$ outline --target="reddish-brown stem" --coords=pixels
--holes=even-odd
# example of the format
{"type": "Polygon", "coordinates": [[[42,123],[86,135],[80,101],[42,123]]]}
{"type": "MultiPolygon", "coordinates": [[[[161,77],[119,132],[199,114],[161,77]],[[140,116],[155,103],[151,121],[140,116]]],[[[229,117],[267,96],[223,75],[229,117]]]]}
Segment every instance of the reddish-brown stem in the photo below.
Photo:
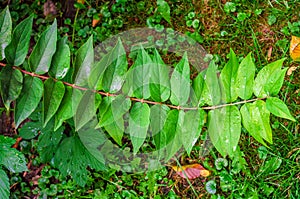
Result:
{"type": "MultiPolygon", "coordinates": [[[[258,98],[247,100],[237,102],[228,104],[224,104],[212,106],[200,107],[185,107],[172,105],[168,104],[163,104],[170,108],[180,110],[196,110],[200,109],[207,110],[212,110],[225,107],[228,106],[232,106],[240,104],[242,104],[259,100],[263,100],[267,98],[267,97],[263,98],[258,98]]],[[[15,66],[13,66],[13,68],[20,71],[25,74],[45,80],[46,80],[52,77],[40,75],[30,72],[27,71],[15,66]]],[[[127,96],[128,99],[129,97],[131,101],[133,101],[150,104],[157,105],[157,104],[161,105],[164,103],[151,101],[148,100],[131,97],[127,96]]],[[[85,91],[86,90],[88,90],[88,88],[77,86],[77,85],[62,81],[62,83],[73,88],[85,91]]],[[[92,89],[93,92],[98,93],[103,96],[117,96],[117,94],[113,94],[101,91],[93,90],[92,89]]],[[[0,67],[1,66],[5,67],[7,65],[3,63],[0,63],[0,67]]],[[[54,79],[54,81],[59,81],[56,79],[54,79]]]]}

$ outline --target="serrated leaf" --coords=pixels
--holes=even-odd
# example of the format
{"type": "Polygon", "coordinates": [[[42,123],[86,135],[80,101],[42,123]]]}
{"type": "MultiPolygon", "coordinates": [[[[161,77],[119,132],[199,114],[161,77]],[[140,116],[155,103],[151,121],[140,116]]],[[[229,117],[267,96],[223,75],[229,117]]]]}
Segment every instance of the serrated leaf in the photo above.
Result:
{"type": "Polygon", "coordinates": [[[46,125],[53,116],[54,116],[58,109],[63,98],[65,90],[64,84],[62,82],[58,81],[54,81],[51,77],[44,82],[44,89],[43,108],[43,126],[45,127],[46,125]]]}
{"type": "Polygon", "coordinates": [[[254,82],[253,93],[254,91],[255,96],[261,98],[266,97],[270,95],[277,95],[282,85],[284,76],[286,70],[285,69],[281,70],[282,65],[285,59],[285,58],[278,60],[267,65],[260,70],[254,82]]]}
{"type": "Polygon", "coordinates": [[[149,84],[150,78],[149,74],[151,65],[153,62],[151,58],[148,54],[144,49],[142,46],[138,53],[137,57],[133,65],[129,70],[126,77],[126,81],[123,87],[123,93],[126,93],[128,96],[140,98],[147,99],[150,97],[150,93],[149,84]]]}
{"type": "Polygon", "coordinates": [[[170,19],[171,19],[170,14],[170,8],[167,2],[163,0],[157,0],[157,10],[166,21],[171,25],[172,25],[170,19]]]}
{"type": "Polygon", "coordinates": [[[133,145],[133,153],[136,154],[144,142],[146,138],[148,128],[150,121],[149,119],[150,115],[150,109],[147,103],[136,102],[131,109],[129,117],[129,130],[131,141],[133,145]]]}
{"type": "Polygon", "coordinates": [[[96,114],[97,109],[102,100],[101,95],[90,90],[88,90],[84,92],[84,93],[76,110],[76,113],[74,117],[76,131],[77,131],[81,128],[93,118],[96,114]]]}
{"type": "Polygon", "coordinates": [[[19,136],[20,136],[25,139],[31,139],[35,137],[39,134],[40,129],[42,128],[42,124],[39,122],[28,122],[24,124],[19,130],[19,136]]]}
{"type": "Polygon", "coordinates": [[[153,63],[150,69],[150,94],[152,99],[157,102],[163,102],[169,99],[170,95],[170,86],[169,73],[169,69],[165,64],[160,56],[158,50],[157,52],[156,48],[154,52],[153,63]]]}
{"type": "Polygon", "coordinates": [[[13,100],[17,99],[20,94],[22,89],[23,77],[22,73],[18,70],[14,70],[11,66],[7,66],[3,68],[0,73],[0,90],[3,102],[7,110],[10,108],[10,104],[13,100]]]}
{"type": "Polygon", "coordinates": [[[50,67],[52,58],[56,50],[57,34],[57,24],[56,19],[55,19],[52,25],[49,27],[44,31],[34,47],[32,52],[29,58],[29,63],[31,70],[37,74],[43,74],[47,73],[50,67]]]}
{"type": "Polygon", "coordinates": [[[254,137],[257,141],[266,146],[265,141],[264,143],[263,139],[272,144],[272,131],[269,123],[270,119],[270,112],[267,110],[265,102],[259,100],[252,103],[247,103],[242,106],[240,110],[242,117],[242,121],[243,125],[249,133],[250,135],[254,137]]]}
{"type": "Polygon", "coordinates": [[[224,97],[223,101],[227,102],[232,102],[236,100],[238,96],[238,95],[235,88],[237,76],[239,65],[237,58],[233,50],[231,49],[230,48],[229,60],[226,64],[222,70],[220,75],[220,79],[222,87],[222,92],[223,90],[224,97]]]}
{"type": "Polygon", "coordinates": [[[291,120],[292,121],[296,122],[295,118],[291,115],[288,108],[285,103],[278,98],[276,97],[269,97],[271,98],[267,98],[266,103],[266,107],[268,111],[269,111],[276,116],[291,120]]]}
{"type": "Polygon", "coordinates": [[[9,179],[7,175],[4,170],[0,167],[0,197],[3,199],[9,199],[10,193],[10,186],[9,179]]]}
{"type": "Polygon", "coordinates": [[[150,111],[150,127],[152,134],[152,136],[154,136],[160,132],[162,130],[167,117],[167,115],[170,110],[169,106],[157,104],[153,106],[151,106],[150,111]]]}
{"type": "Polygon", "coordinates": [[[5,57],[5,51],[4,51],[7,45],[11,42],[12,26],[12,22],[10,13],[8,5],[0,14],[0,51],[0,60],[3,60],[5,57]]]}
{"type": "Polygon", "coordinates": [[[67,43],[67,37],[65,37],[57,41],[57,46],[55,54],[53,56],[49,73],[53,78],[58,79],[63,79],[66,75],[69,70],[70,66],[70,49],[67,43]]]}
{"type": "Polygon", "coordinates": [[[0,149],[0,165],[2,165],[6,168],[11,172],[15,173],[22,172],[27,170],[26,162],[24,154],[14,148],[2,147],[0,149]]]}
{"type": "Polygon", "coordinates": [[[192,88],[194,89],[191,92],[191,96],[192,102],[194,106],[199,106],[197,107],[203,106],[205,102],[204,103],[203,96],[202,98],[204,88],[206,85],[205,86],[204,75],[202,71],[201,74],[200,72],[194,80],[193,78],[192,88]]]}
{"type": "Polygon", "coordinates": [[[109,58],[112,63],[108,65],[104,73],[102,81],[102,87],[104,91],[111,93],[115,93],[119,91],[122,87],[123,83],[124,83],[128,65],[127,61],[126,52],[124,48],[120,39],[121,38],[119,38],[117,43],[110,53],[110,58],[109,58]]]}
{"type": "Polygon", "coordinates": [[[18,24],[14,30],[11,42],[5,49],[5,56],[8,63],[13,66],[18,66],[22,64],[23,63],[28,52],[30,39],[31,31],[32,31],[33,15],[32,15],[27,18],[18,24]]]}
{"type": "Polygon", "coordinates": [[[239,111],[236,106],[227,106],[219,109],[211,110],[208,115],[208,128],[209,136],[213,144],[223,157],[227,155],[233,158],[233,155],[236,150],[240,136],[241,132],[241,116],[239,111]]]}
{"type": "Polygon", "coordinates": [[[73,81],[74,81],[76,85],[81,86],[87,85],[88,83],[89,77],[91,73],[93,67],[94,57],[93,41],[93,37],[91,36],[86,43],[85,43],[80,47],[76,53],[75,64],[74,69],[75,67],[75,70],[73,74],[73,81]]]}
{"type": "Polygon", "coordinates": [[[20,123],[30,116],[31,113],[35,110],[39,103],[42,97],[43,91],[43,82],[39,78],[30,76],[26,76],[24,79],[23,88],[19,97],[16,102],[16,106],[14,114],[15,114],[14,119],[15,117],[16,129],[20,124],[20,123]]]}
{"type": "Polygon", "coordinates": [[[184,121],[182,127],[182,133],[180,134],[183,145],[189,155],[194,145],[198,139],[201,133],[203,125],[204,125],[205,121],[206,114],[204,110],[200,109],[199,110],[195,110],[187,111],[184,116],[184,121]]]}
{"type": "Polygon", "coordinates": [[[239,66],[237,74],[236,85],[236,91],[239,97],[245,100],[250,99],[252,95],[253,91],[254,78],[255,74],[255,70],[256,68],[254,63],[251,57],[251,53],[249,53],[242,61],[239,66]]]}
{"type": "Polygon", "coordinates": [[[205,82],[205,84],[203,88],[203,92],[202,97],[203,95],[203,100],[209,105],[217,105],[220,103],[221,99],[221,92],[219,82],[217,75],[217,65],[213,62],[215,61],[211,61],[204,76],[205,82]]]}
{"type": "Polygon", "coordinates": [[[190,70],[187,55],[185,52],[182,58],[178,64],[176,65],[171,77],[170,84],[171,82],[171,95],[170,100],[172,104],[181,106],[186,105],[187,102],[189,97],[190,91],[190,70]]]}

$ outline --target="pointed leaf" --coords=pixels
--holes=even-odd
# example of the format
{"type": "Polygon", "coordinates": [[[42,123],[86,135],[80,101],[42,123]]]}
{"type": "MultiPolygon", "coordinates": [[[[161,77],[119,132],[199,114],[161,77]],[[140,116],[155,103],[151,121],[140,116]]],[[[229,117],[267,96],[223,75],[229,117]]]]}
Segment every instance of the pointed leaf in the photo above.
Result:
{"type": "Polygon", "coordinates": [[[179,175],[183,178],[194,179],[200,177],[200,176],[207,177],[210,175],[210,171],[206,170],[202,165],[198,164],[189,164],[191,165],[174,166],[172,166],[172,169],[179,175]]]}
{"type": "Polygon", "coordinates": [[[156,48],[154,52],[153,63],[150,69],[150,91],[151,97],[154,101],[159,102],[163,102],[167,100],[170,96],[170,85],[169,74],[169,70],[163,61],[159,54],[156,48]]]}
{"type": "Polygon", "coordinates": [[[113,139],[115,142],[121,146],[122,144],[122,140],[124,132],[124,120],[122,117],[118,119],[112,122],[112,123],[105,126],[104,127],[105,129],[108,133],[113,139]]]}
{"type": "Polygon", "coordinates": [[[176,66],[172,74],[171,79],[171,95],[170,100],[174,105],[178,105],[182,106],[186,104],[188,100],[190,92],[190,70],[187,55],[187,53],[185,53],[180,61],[176,66]]]}
{"type": "Polygon", "coordinates": [[[29,58],[29,64],[32,71],[38,74],[43,74],[47,73],[50,67],[51,61],[54,54],[56,50],[57,34],[57,24],[56,19],[55,19],[52,25],[46,29],[38,40],[29,58]]]}
{"type": "Polygon", "coordinates": [[[203,124],[204,126],[206,114],[204,110],[201,109],[197,110],[187,111],[185,114],[182,128],[181,139],[184,147],[189,155],[194,145],[198,139],[202,130],[203,124]]]}
{"type": "Polygon", "coordinates": [[[152,134],[152,136],[154,136],[160,132],[162,130],[167,117],[167,115],[170,110],[171,109],[167,106],[162,104],[162,105],[157,104],[153,106],[151,106],[150,111],[150,127],[152,134]]]}
{"type": "Polygon", "coordinates": [[[171,25],[172,25],[170,19],[171,19],[170,14],[170,8],[167,2],[163,0],[157,0],[157,10],[166,21],[171,25]]]}
{"type": "Polygon", "coordinates": [[[236,90],[239,97],[245,100],[250,99],[252,95],[253,91],[254,78],[255,74],[255,70],[256,68],[254,63],[251,57],[251,53],[249,53],[242,61],[239,66],[237,74],[236,86],[236,90]]]}
{"type": "Polygon", "coordinates": [[[39,122],[26,122],[19,130],[19,136],[23,138],[24,139],[31,139],[35,137],[39,134],[40,129],[42,128],[42,124],[39,122]]]}
{"type": "Polygon", "coordinates": [[[263,139],[272,144],[272,131],[269,123],[270,119],[270,112],[267,110],[265,102],[259,100],[253,103],[247,103],[242,106],[240,110],[242,117],[242,121],[243,125],[249,133],[252,136],[259,142],[262,144],[266,145],[263,139]]]}
{"type": "Polygon", "coordinates": [[[9,179],[7,175],[4,170],[0,167],[0,197],[4,199],[9,199],[10,191],[10,186],[9,179]]]}
{"type": "Polygon", "coordinates": [[[257,76],[254,82],[254,86],[253,91],[255,95],[256,96],[262,98],[262,97],[266,97],[270,95],[277,95],[282,85],[284,76],[286,70],[281,70],[282,65],[285,59],[285,58],[278,60],[269,64],[261,69],[257,75],[257,76]]]}
{"type": "Polygon", "coordinates": [[[8,63],[13,66],[18,66],[22,64],[23,63],[28,52],[30,39],[31,32],[32,30],[33,17],[32,15],[27,18],[17,25],[13,32],[13,34],[11,42],[5,49],[5,56],[8,63]]]}
{"type": "Polygon", "coordinates": [[[230,48],[229,60],[226,64],[222,70],[220,75],[220,79],[222,87],[222,91],[224,91],[224,98],[226,98],[222,101],[228,102],[232,102],[236,100],[238,96],[235,87],[238,69],[239,66],[237,58],[233,50],[231,49],[230,48]]]}
{"type": "Polygon", "coordinates": [[[292,121],[296,122],[295,118],[291,115],[288,108],[285,103],[278,98],[276,97],[269,97],[271,98],[267,98],[266,103],[266,107],[268,110],[269,111],[276,116],[291,120],[292,121]]]}
{"type": "Polygon", "coordinates": [[[70,66],[70,51],[69,47],[67,43],[67,37],[65,37],[57,41],[57,48],[55,53],[53,56],[49,73],[53,78],[58,79],[63,79],[66,75],[69,70],[70,66]]]}
{"type": "Polygon", "coordinates": [[[3,102],[7,110],[8,109],[10,108],[10,104],[13,100],[17,99],[20,94],[22,87],[23,80],[23,76],[21,72],[18,70],[14,70],[11,66],[7,66],[3,68],[0,73],[0,90],[3,102]]]}
{"type": "Polygon", "coordinates": [[[150,109],[147,103],[136,102],[133,106],[130,112],[129,123],[129,131],[131,139],[131,141],[133,145],[133,153],[136,154],[144,142],[146,138],[148,128],[150,121],[149,119],[150,115],[150,109]]]}
{"type": "Polygon", "coordinates": [[[16,102],[15,114],[15,118],[16,128],[20,125],[20,123],[30,116],[31,113],[35,110],[39,103],[42,97],[43,91],[43,82],[38,78],[30,76],[26,76],[24,79],[23,88],[19,97],[16,102]]]}
{"type": "Polygon", "coordinates": [[[210,111],[208,116],[209,116],[208,120],[209,120],[208,128],[209,136],[213,144],[223,157],[227,155],[233,158],[233,155],[236,150],[240,136],[241,130],[241,118],[239,110],[236,106],[226,106],[226,107],[210,111]]]}
{"type": "Polygon", "coordinates": [[[44,89],[43,108],[43,126],[45,127],[46,125],[53,116],[54,116],[58,109],[63,98],[65,90],[64,84],[62,82],[58,81],[54,81],[51,77],[44,82],[44,89]]]}
{"type": "Polygon", "coordinates": [[[86,43],[85,43],[80,47],[76,53],[75,64],[75,70],[73,74],[73,79],[76,85],[81,86],[87,85],[88,84],[88,80],[91,73],[93,67],[94,57],[93,41],[93,37],[91,36],[86,43]]]}
{"type": "Polygon", "coordinates": [[[10,43],[11,39],[12,27],[12,23],[11,16],[9,11],[9,7],[7,6],[0,14],[0,51],[0,60],[2,60],[5,58],[5,54],[4,51],[7,45],[10,43]]]}
{"type": "Polygon", "coordinates": [[[126,75],[128,65],[127,60],[126,53],[121,41],[119,37],[117,44],[116,45],[110,53],[111,55],[111,59],[115,58],[114,59],[109,61],[113,62],[111,64],[107,66],[106,70],[105,70],[102,82],[103,90],[110,93],[115,93],[119,91],[122,87],[123,83],[125,80],[125,73],[126,75]]]}
{"type": "Polygon", "coordinates": [[[205,101],[203,99],[203,93],[205,85],[204,76],[203,72],[200,72],[194,80],[193,78],[192,88],[194,89],[191,92],[191,96],[193,105],[196,106],[200,107],[204,105],[205,103],[205,101]]]}

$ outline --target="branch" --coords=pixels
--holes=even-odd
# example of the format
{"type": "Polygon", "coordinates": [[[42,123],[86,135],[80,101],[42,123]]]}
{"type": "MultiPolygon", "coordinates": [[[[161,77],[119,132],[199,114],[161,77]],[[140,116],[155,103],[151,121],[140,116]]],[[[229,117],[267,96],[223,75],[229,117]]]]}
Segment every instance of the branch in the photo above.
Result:
{"type": "MultiPolygon", "coordinates": [[[[237,102],[228,104],[224,104],[212,106],[200,107],[188,107],[178,106],[167,104],[163,104],[170,108],[180,110],[186,110],[184,111],[191,110],[197,110],[201,109],[206,110],[212,110],[222,108],[228,106],[232,106],[240,104],[243,104],[259,100],[263,100],[267,98],[268,97],[263,97],[265,98],[258,98],[247,100],[237,102]]],[[[29,75],[33,77],[37,77],[43,80],[46,80],[52,77],[47,76],[39,75],[32,72],[29,72],[20,68],[21,67],[13,66],[13,70],[14,69],[18,70],[25,74],[29,75]]],[[[157,104],[161,105],[164,103],[146,100],[132,97],[126,96],[126,98],[130,98],[131,101],[133,101],[150,104],[157,105],[157,104]]],[[[69,86],[76,89],[83,90],[83,91],[88,90],[87,88],[78,86],[77,85],[62,81],[63,84],[67,86],[69,86]]],[[[113,94],[101,91],[93,90],[92,91],[92,92],[97,93],[103,96],[117,96],[117,94],[113,94]]],[[[0,62],[0,66],[4,67],[7,65],[5,64],[0,62]]],[[[54,81],[60,81],[58,80],[53,78],[54,81]]]]}

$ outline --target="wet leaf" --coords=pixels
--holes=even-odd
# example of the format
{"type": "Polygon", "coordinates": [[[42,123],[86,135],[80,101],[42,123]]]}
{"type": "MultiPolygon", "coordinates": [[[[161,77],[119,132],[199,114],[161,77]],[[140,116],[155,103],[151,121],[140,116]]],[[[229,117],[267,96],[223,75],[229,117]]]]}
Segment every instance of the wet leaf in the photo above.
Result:
{"type": "Polygon", "coordinates": [[[0,14],[0,51],[0,60],[3,60],[5,57],[5,51],[4,51],[6,47],[11,41],[12,27],[12,23],[11,16],[9,11],[9,7],[7,6],[0,14]]]}

